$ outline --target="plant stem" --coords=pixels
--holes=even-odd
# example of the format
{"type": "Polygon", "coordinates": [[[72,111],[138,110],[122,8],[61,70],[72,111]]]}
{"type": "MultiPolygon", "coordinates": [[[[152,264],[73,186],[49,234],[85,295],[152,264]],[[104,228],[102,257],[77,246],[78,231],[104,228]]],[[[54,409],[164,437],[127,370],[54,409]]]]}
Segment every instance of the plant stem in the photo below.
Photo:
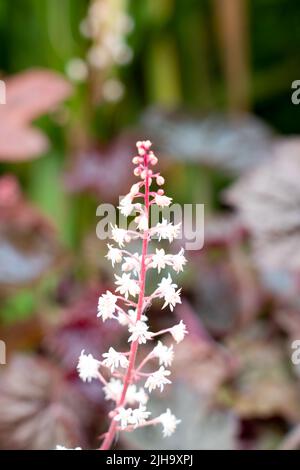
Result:
{"type": "MultiPolygon", "coordinates": [[[[143,234],[141,266],[139,281],[140,290],[137,308],[137,314],[136,321],[140,320],[142,315],[144,302],[145,293],[146,271],[146,261],[149,238],[149,230],[145,230],[143,234]]],[[[132,375],[134,370],[135,362],[139,344],[137,340],[132,342],[130,350],[129,363],[124,380],[122,394],[116,408],[121,407],[125,404],[127,390],[132,381],[132,375]]],[[[116,433],[118,430],[118,423],[113,419],[112,419],[104,440],[99,450],[109,450],[115,437],[116,433]]],[[[144,201],[145,213],[149,221],[149,186],[148,163],[148,153],[146,152],[144,159],[144,166],[146,171],[144,201]]]]}

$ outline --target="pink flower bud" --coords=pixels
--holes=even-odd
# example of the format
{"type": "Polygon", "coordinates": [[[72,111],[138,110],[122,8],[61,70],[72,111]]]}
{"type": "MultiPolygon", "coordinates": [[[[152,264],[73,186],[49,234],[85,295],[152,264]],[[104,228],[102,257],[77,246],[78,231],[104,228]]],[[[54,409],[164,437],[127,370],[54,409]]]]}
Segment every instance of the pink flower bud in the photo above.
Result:
{"type": "Polygon", "coordinates": [[[152,152],[149,157],[150,164],[153,165],[153,166],[157,164],[158,160],[158,159],[152,152]]]}
{"type": "Polygon", "coordinates": [[[140,156],[144,156],[146,154],[146,150],[142,147],[139,147],[138,150],[138,152],[140,156]]]}
{"type": "Polygon", "coordinates": [[[160,175],[156,178],[157,185],[161,186],[162,185],[163,185],[165,181],[163,177],[160,175]]]}
{"type": "Polygon", "coordinates": [[[164,195],[164,190],[163,189],[159,189],[157,192],[157,194],[161,196],[164,195]]]}

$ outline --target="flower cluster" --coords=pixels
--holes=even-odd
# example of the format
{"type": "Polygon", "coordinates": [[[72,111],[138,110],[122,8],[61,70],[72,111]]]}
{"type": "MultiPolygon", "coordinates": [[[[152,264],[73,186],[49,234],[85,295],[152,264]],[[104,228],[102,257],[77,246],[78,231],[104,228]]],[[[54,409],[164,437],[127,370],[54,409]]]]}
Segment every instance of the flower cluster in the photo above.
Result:
{"type": "Polygon", "coordinates": [[[134,215],[137,230],[126,230],[113,226],[111,231],[114,244],[108,244],[107,259],[115,266],[119,267],[119,274],[115,275],[115,292],[107,291],[100,296],[98,304],[98,316],[102,321],[113,320],[128,328],[128,337],[129,351],[117,351],[112,347],[98,359],[82,351],[78,364],[78,374],[83,381],[99,380],[103,385],[105,398],[114,402],[114,407],[110,414],[111,422],[100,449],[109,449],[118,431],[129,431],[149,425],[161,425],[164,438],[171,435],[180,421],[169,410],[157,417],[152,417],[146,406],[150,395],[154,390],[163,391],[171,382],[169,369],[174,357],[174,345],[162,343],[161,336],[168,336],[177,343],[181,342],[187,332],[183,322],[160,331],[150,331],[145,312],[155,298],[162,304],[162,309],[169,307],[171,312],[180,301],[181,290],[173,280],[170,272],[162,275],[161,271],[165,270],[179,272],[183,270],[186,261],[183,248],[176,254],[168,254],[162,248],[151,251],[148,246],[152,238],[158,234],[160,239],[166,239],[170,242],[179,235],[180,225],[174,225],[165,220],[150,228],[150,207],[154,204],[164,207],[171,204],[171,198],[167,197],[161,187],[164,183],[164,178],[152,169],[157,163],[157,158],[151,150],[151,142],[137,142],[138,155],[132,159],[135,165],[134,174],[141,180],[132,186],[128,194],[121,200],[119,208],[124,216],[134,215]],[[156,289],[151,293],[146,292],[146,277],[148,270],[156,270],[159,278],[156,289]],[[131,241],[140,239],[143,251],[139,254],[128,251],[127,246],[131,241]],[[140,346],[146,344],[145,353],[140,363],[136,364],[137,351],[140,346]],[[150,187],[154,182],[160,187],[157,191],[150,187]]]}
{"type": "Polygon", "coordinates": [[[132,61],[133,52],[126,40],[127,35],[133,30],[134,24],[132,19],[127,12],[128,6],[128,0],[94,0],[90,2],[86,18],[84,18],[80,25],[80,30],[83,35],[91,41],[91,45],[89,49],[85,60],[76,57],[70,60],[66,66],[66,71],[69,77],[75,81],[85,81],[91,68],[101,79],[99,89],[101,96],[97,97],[109,102],[117,102],[123,97],[124,91],[124,85],[116,75],[115,70],[116,66],[121,66],[126,65],[132,61]]]}

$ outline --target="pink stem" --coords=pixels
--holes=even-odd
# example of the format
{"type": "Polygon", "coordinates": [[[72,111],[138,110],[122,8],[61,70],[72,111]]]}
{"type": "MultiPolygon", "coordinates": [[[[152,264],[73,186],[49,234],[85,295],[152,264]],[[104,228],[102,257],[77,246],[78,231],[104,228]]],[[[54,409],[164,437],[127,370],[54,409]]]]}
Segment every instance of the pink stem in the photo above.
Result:
{"type": "MultiPolygon", "coordinates": [[[[149,238],[149,232],[147,229],[143,234],[141,266],[140,276],[139,280],[140,290],[137,308],[137,316],[136,321],[141,319],[143,309],[145,292],[146,270],[146,265],[145,260],[146,260],[149,238]]],[[[139,343],[138,344],[138,339],[131,344],[129,359],[129,364],[125,375],[121,397],[116,407],[121,407],[125,404],[127,390],[132,381],[132,377],[139,343]]],[[[109,450],[114,439],[115,435],[118,430],[118,425],[116,421],[112,419],[104,440],[99,450],[109,450]]],[[[149,220],[149,186],[148,163],[148,154],[146,151],[144,158],[144,164],[146,171],[144,200],[145,204],[145,212],[149,220]]]]}

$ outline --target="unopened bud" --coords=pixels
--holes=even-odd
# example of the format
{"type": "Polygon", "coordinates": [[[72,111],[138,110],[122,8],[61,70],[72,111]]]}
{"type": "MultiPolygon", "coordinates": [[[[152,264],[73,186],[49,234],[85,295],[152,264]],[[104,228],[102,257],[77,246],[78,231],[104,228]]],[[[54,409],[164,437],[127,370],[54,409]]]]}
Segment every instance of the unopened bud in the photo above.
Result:
{"type": "Polygon", "coordinates": [[[157,192],[157,194],[161,196],[164,195],[164,190],[163,189],[159,189],[157,192]]]}
{"type": "Polygon", "coordinates": [[[157,185],[161,186],[162,185],[163,185],[165,181],[163,177],[160,175],[156,178],[157,185]]]}
{"type": "Polygon", "coordinates": [[[138,150],[138,152],[140,156],[144,156],[146,154],[146,150],[142,147],[139,147],[138,150]]]}
{"type": "Polygon", "coordinates": [[[156,156],[153,156],[150,160],[151,165],[153,165],[153,166],[157,164],[158,160],[156,156]]]}

